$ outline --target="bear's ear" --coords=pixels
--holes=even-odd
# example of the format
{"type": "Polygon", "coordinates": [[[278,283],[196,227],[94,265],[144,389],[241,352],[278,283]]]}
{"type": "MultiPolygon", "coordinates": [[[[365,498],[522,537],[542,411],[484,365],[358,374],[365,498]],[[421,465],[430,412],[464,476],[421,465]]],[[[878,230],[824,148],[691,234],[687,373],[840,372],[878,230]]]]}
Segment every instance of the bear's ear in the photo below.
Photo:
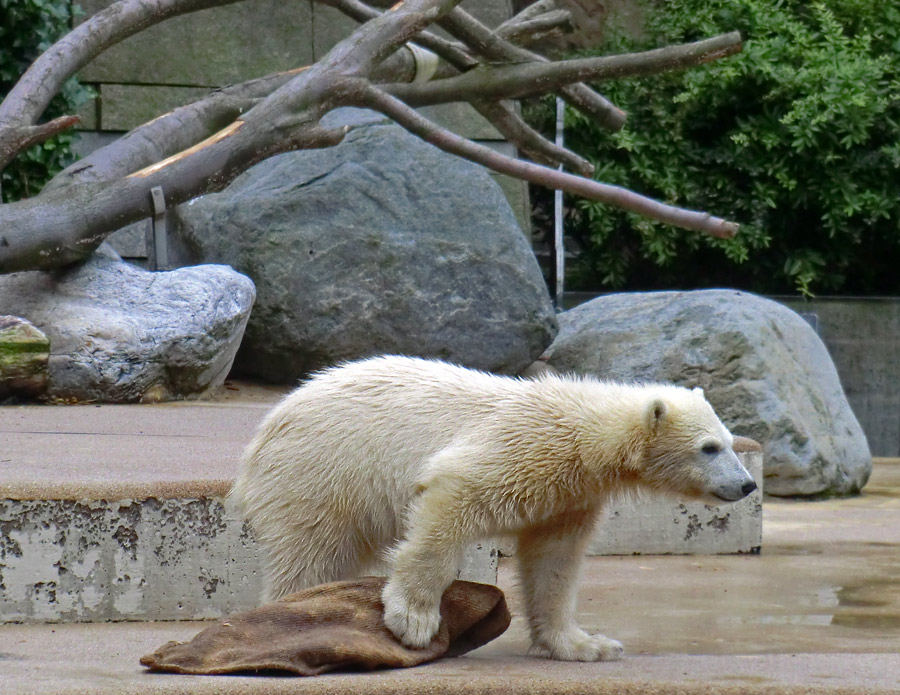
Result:
{"type": "Polygon", "coordinates": [[[695,387],[692,392],[703,398],[705,398],[704,390],[700,387],[695,387]]]}
{"type": "Polygon", "coordinates": [[[647,403],[645,414],[645,423],[648,430],[652,433],[656,433],[667,417],[668,413],[668,408],[665,402],[659,398],[654,398],[647,403]]]}

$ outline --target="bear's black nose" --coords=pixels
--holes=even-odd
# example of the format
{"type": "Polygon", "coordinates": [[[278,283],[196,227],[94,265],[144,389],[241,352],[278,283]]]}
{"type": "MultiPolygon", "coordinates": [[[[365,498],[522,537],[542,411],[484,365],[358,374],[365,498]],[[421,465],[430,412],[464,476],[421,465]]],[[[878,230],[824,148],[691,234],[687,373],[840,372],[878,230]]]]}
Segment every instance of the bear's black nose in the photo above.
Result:
{"type": "Polygon", "coordinates": [[[743,496],[747,496],[753,492],[757,489],[757,485],[754,480],[750,480],[743,484],[742,489],[743,496]]]}

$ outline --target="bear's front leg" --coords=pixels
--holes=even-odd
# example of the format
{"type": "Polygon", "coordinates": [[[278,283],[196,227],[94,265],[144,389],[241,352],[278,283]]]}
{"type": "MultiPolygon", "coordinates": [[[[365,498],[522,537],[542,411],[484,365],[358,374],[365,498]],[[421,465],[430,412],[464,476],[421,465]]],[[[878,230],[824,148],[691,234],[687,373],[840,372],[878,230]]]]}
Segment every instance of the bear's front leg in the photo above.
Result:
{"type": "Polygon", "coordinates": [[[574,661],[609,661],[619,659],[623,652],[623,644],[602,635],[591,635],[579,627],[575,619],[575,605],[578,581],[585,551],[594,526],[596,514],[592,512],[583,512],[556,519],[551,523],[519,532],[517,552],[528,615],[533,649],[547,654],[554,659],[574,661]]]}
{"type": "Polygon", "coordinates": [[[393,572],[382,593],[385,626],[405,645],[417,648],[426,647],[439,629],[441,619],[440,604],[443,593],[456,577],[457,568],[462,555],[462,543],[458,533],[461,521],[453,518],[446,500],[440,501],[443,495],[427,492],[422,495],[410,519],[408,538],[397,546],[394,552],[393,572]]]}

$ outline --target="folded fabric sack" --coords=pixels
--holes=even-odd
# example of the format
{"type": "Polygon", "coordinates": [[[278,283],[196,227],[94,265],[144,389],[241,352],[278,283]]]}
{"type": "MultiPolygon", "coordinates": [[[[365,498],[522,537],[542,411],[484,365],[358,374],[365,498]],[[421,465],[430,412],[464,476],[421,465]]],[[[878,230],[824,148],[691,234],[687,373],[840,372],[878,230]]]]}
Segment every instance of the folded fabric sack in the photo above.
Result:
{"type": "Polygon", "coordinates": [[[152,653],[141,658],[140,663],[152,671],[207,675],[244,673],[316,675],[337,669],[348,670],[411,667],[442,657],[457,656],[483,645],[502,634],[511,621],[503,592],[496,586],[456,580],[444,593],[441,604],[442,621],[438,632],[426,648],[415,649],[404,646],[384,625],[381,595],[386,579],[377,577],[365,577],[360,579],[319,585],[290,595],[278,601],[227,618],[199,633],[189,643],[170,641],[152,653]]]}

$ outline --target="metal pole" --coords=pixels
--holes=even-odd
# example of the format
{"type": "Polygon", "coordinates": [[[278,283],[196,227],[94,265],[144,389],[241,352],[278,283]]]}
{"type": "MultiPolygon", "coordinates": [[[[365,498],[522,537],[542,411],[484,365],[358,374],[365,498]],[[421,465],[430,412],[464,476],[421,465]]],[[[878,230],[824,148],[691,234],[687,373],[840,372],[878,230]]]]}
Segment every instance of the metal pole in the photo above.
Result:
{"type": "MultiPolygon", "coordinates": [[[[564,287],[565,259],[563,222],[563,192],[557,188],[554,193],[554,240],[555,280],[554,297],[557,309],[562,310],[564,287]]],[[[562,99],[556,98],[556,131],[555,144],[560,147],[564,147],[564,125],[565,103],[562,99]]],[[[561,163],[557,170],[564,170],[561,163]]]]}

